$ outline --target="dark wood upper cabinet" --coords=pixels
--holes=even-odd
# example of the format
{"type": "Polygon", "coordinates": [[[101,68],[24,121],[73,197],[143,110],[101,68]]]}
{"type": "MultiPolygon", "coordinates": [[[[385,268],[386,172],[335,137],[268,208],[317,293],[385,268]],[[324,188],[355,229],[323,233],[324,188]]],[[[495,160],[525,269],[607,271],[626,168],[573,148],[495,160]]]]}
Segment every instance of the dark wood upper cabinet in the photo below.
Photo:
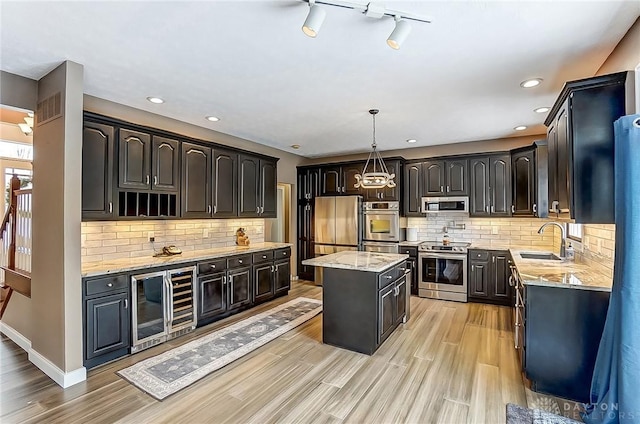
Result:
{"type": "Polygon", "coordinates": [[[439,160],[437,161],[428,161],[424,163],[423,168],[424,183],[423,184],[424,189],[423,194],[425,196],[440,196],[445,194],[445,188],[446,184],[445,179],[445,161],[439,160]]]}
{"type": "Polygon", "coordinates": [[[355,175],[362,174],[365,163],[365,162],[348,165],[342,166],[342,194],[347,195],[351,195],[366,194],[363,192],[371,190],[367,190],[360,188],[355,188],[356,180],[355,175]]]}
{"type": "Polygon", "coordinates": [[[321,178],[321,195],[326,196],[333,196],[342,194],[342,166],[330,166],[321,168],[320,172],[321,178]]]}
{"type": "Polygon", "coordinates": [[[238,215],[249,217],[258,216],[260,212],[259,205],[259,188],[260,168],[259,159],[255,157],[240,154],[238,159],[239,163],[238,177],[239,193],[239,202],[238,215]]]}
{"type": "Polygon", "coordinates": [[[107,219],[113,217],[113,181],[114,143],[114,130],[112,126],[85,121],[83,129],[82,162],[82,214],[84,218],[98,219],[102,218],[107,219]]]}
{"type": "Polygon", "coordinates": [[[119,175],[118,186],[123,189],[151,189],[151,138],[149,134],[126,129],[119,129],[119,175]]]}
{"type": "Polygon", "coordinates": [[[182,143],[182,187],[181,191],[182,197],[182,212],[181,216],[185,218],[203,218],[210,217],[212,212],[211,199],[211,190],[209,185],[211,180],[211,148],[189,143],[182,143]]]}
{"type": "Polygon", "coordinates": [[[614,223],[615,204],[614,193],[614,139],[613,122],[626,114],[626,105],[633,97],[633,72],[621,72],[566,83],[544,124],[548,126],[549,174],[549,209],[551,213],[574,219],[578,223],[614,223]]]}
{"type": "MultiPolygon", "coordinates": [[[[400,201],[400,193],[402,176],[401,167],[401,160],[385,160],[385,165],[389,173],[395,175],[394,180],[396,187],[386,187],[378,189],[360,189],[360,193],[363,194],[365,201],[372,201],[382,200],[387,201],[400,201]]],[[[361,173],[365,163],[363,162],[362,164],[358,164],[360,171],[357,173],[361,173]]],[[[371,165],[367,168],[367,172],[374,172],[371,165]]],[[[357,192],[352,194],[358,194],[357,192]]]]}
{"type": "Polygon", "coordinates": [[[445,161],[445,183],[446,181],[445,194],[448,196],[462,196],[468,194],[467,181],[468,163],[468,159],[454,159],[445,161]]]}
{"type": "Polygon", "coordinates": [[[470,199],[469,212],[471,216],[490,216],[489,187],[489,158],[473,158],[469,160],[470,176],[470,199]]]}
{"type": "Polygon", "coordinates": [[[298,169],[298,200],[303,201],[309,201],[320,195],[320,169],[317,168],[298,169]]]}
{"type": "Polygon", "coordinates": [[[531,147],[512,151],[511,161],[512,161],[513,204],[512,211],[512,216],[535,216],[536,194],[536,178],[535,147],[531,147]]]}
{"type": "Polygon", "coordinates": [[[471,216],[511,216],[511,159],[510,154],[503,154],[494,156],[475,158],[471,158],[469,161],[471,187],[470,188],[470,203],[469,212],[471,216]]]}
{"type": "Polygon", "coordinates": [[[153,136],[152,141],[152,150],[151,154],[152,162],[152,189],[158,191],[164,191],[177,192],[179,189],[180,165],[179,156],[180,150],[179,141],[159,136],[153,136]]]}
{"type": "Polygon", "coordinates": [[[260,168],[260,216],[266,218],[275,218],[277,215],[277,167],[275,162],[261,159],[259,164],[260,168]]]}
{"type": "Polygon", "coordinates": [[[421,211],[422,183],[423,185],[422,170],[423,165],[422,161],[417,163],[408,163],[405,165],[404,176],[404,215],[409,217],[412,216],[418,217],[423,215],[421,211]]]}
{"type": "Polygon", "coordinates": [[[509,154],[498,156],[490,156],[490,198],[491,206],[490,210],[492,216],[511,216],[511,159],[509,154]]]}
{"type": "Polygon", "coordinates": [[[213,150],[213,165],[212,163],[213,172],[212,184],[213,190],[213,217],[233,217],[237,216],[238,200],[238,172],[237,168],[238,154],[221,150],[213,150]]]}

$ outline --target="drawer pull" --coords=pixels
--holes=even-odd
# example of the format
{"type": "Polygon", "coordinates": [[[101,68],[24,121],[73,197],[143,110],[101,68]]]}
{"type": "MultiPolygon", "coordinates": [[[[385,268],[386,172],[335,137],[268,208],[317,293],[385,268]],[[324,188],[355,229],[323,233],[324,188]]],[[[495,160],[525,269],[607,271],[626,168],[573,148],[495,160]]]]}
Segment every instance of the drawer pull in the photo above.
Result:
{"type": "Polygon", "coordinates": [[[393,276],[389,276],[391,275],[387,276],[384,278],[391,279],[393,278],[393,276]]]}
{"type": "Polygon", "coordinates": [[[214,265],[209,266],[212,268],[210,269],[214,269],[217,267],[214,265]]]}
{"type": "Polygon", "coordinates": [[[241,264],[243,263],[243,260],[241,259],[237,261],[241,264]]]}
{"type": "Polygon", "coordinates": [[[263,255],[262,258],[265,259],[268,257],[265,255],[263,255]]]}
{"type": "Polygon", "coordinates": [[[283,252],[283,256],[287,256],[287,252],[283,252]]]}
{"type": "Polygon", "coordinates": [[[113,287],[113,283],[109,283],[108,282],[107,287],[113,287]]]}

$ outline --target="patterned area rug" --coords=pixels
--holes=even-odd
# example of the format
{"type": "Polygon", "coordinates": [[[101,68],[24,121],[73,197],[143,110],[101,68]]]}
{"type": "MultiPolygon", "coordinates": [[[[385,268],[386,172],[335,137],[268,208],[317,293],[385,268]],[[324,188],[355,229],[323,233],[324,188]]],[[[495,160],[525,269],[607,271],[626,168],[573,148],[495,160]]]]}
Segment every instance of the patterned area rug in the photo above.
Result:
{"type": "Polygon", "coordinates": [[[322,301],[300,297],[288,302],[246,319],[156,356],[119,371],[119,375],[156,399],[161,400],[254,350],[314,317],[322,311],[322,301]]]}
{"type": "Polygon", "coordinates": [[[507,404],[506,411],[506,424],[581,424],[578,421],[538,409],[529,409],[513,404],[507,404]]]}

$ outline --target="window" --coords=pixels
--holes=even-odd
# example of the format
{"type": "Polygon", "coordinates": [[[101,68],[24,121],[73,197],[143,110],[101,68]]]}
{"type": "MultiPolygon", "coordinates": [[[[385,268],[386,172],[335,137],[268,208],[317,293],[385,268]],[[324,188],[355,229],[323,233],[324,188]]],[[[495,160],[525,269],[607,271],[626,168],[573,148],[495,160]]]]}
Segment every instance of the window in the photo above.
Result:
{"type": "Polygon", "coordinates": [[[568,223],[567,226],[567,232],[568,238],[578,241],[581,241],[583,236],[583,228],[582,224],[578,224],[568,223]]]}
{"type": "Polygon", "coordinates": [[[4,140],[0,140],[0,156],[7,158],[18,159],[33,160],[33,147],[32,145],[8,141],[4,140]]]}

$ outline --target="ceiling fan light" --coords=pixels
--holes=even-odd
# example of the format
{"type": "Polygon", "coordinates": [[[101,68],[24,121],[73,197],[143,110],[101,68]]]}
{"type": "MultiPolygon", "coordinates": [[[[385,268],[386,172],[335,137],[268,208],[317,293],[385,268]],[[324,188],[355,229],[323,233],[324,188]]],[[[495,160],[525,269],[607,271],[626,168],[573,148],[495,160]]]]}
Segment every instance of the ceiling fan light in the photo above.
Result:
{"type": "Polygon", "coordinates": [[[29,135],[32,133],[32,128],[28,125],[25,123],[18,123],[18,125],[20,129],[24,134],[28,136],[29,135]]]}
{"type": "Polygon", "coordinates": [[[411,30],[411,26],[406,20],[400,19],[396,19],[396,24],[394,29],[390,35],[387,40],[387,44],[393,49],[398,50],[407,37],[411,30]]]}
{"type": "Polygon", "coordinates": [[[308,36],[314,38],[316,37],[321,27],[326,16],[326,11],[323,9],[310,2],[309,5],[309,11],[306,19],[302,27],[302,31],[308,36]]]}

